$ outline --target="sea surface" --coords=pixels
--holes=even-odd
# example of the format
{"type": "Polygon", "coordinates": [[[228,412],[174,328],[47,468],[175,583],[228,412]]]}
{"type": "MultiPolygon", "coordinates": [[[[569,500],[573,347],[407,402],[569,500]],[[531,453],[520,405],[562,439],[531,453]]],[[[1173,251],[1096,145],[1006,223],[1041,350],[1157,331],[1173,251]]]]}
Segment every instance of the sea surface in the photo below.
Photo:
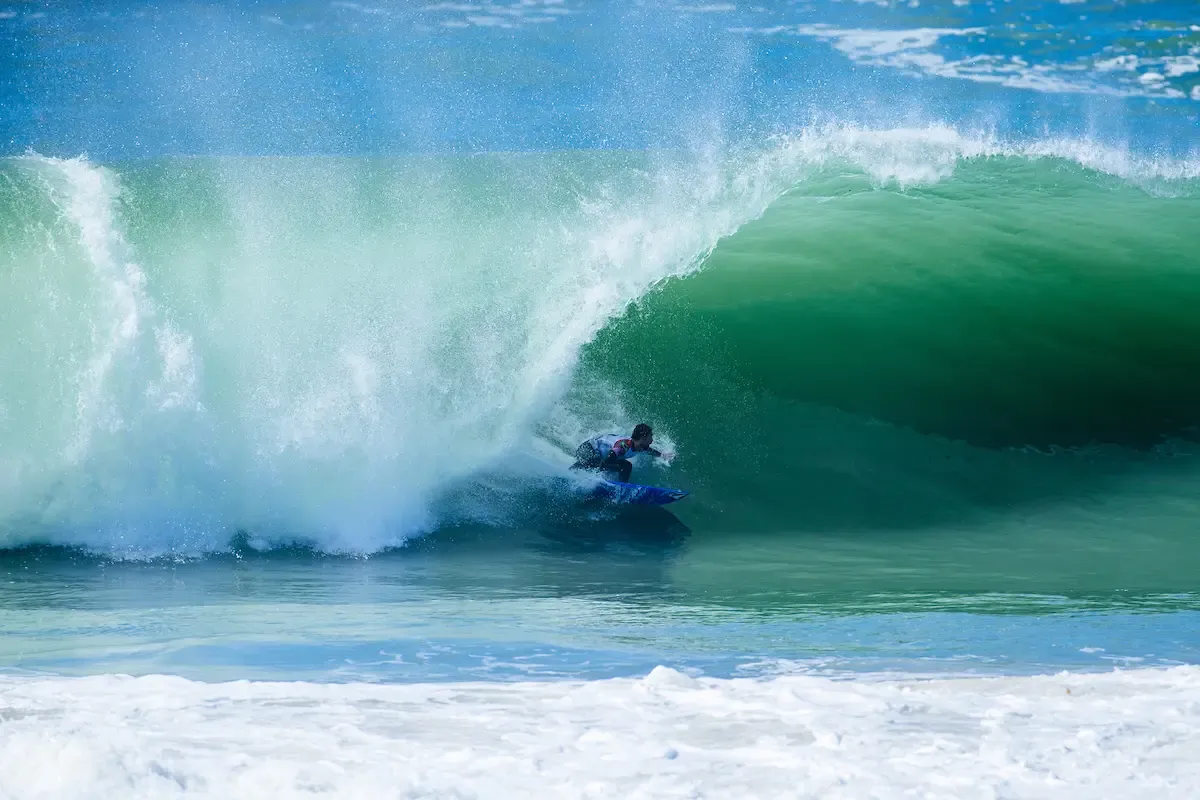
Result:
{"type": "Polygon", "coordinates": [[[1200,5],[1180,0],[963,0],[743,2],[180,2],[0,0],[0,798],[491,798],[495,797],[1196,798],[1200,785],[1200,5]],[[691,492],[666,508],[620,507],[587,501],[584,480],[567,470],[579,441],[647,421],[673,460],[636,465],[633,480],[691,492]]]}

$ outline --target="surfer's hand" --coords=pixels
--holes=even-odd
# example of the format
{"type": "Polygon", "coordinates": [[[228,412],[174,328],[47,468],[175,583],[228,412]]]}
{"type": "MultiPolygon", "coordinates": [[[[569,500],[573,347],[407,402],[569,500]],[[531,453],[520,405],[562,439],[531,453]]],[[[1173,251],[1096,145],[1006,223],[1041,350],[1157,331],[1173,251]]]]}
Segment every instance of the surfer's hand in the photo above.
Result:
{"type": "Polygon", "coordinates": [[[675,456],[675,452],[664,452],[660,454],[659,458],[665,462],[669,463],[673,460],[675,456]]]}

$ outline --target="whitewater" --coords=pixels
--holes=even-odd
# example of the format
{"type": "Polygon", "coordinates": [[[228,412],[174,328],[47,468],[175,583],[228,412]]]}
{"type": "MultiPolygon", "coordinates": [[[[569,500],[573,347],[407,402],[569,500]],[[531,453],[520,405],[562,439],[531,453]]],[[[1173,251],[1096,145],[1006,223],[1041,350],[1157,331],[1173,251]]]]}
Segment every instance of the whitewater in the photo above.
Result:
{"type": "Polygon", "coordinates": [[[542,793],[565,797],[823,796],[852,798],[949,797],[1188,797],[1197,779],[1198,680],[1195,667],[1094,676],[1061,675],[1027,679],[837,682],[817,678],[782,677],[767,681],[696,679],[661,666],[642,679],[548,684],[479,684],[386,686],[259,683],[198,684],[171,677],[102,677],[26,684],[0,683],[8,731],[0,748],[0,791],[19,797],[308,797],[318,793],[347,797],[517,796],[542,793]]]}
{"type": "Polygon", "coordinates": [[[528,0],[512,4],[211,3],[200,6],[0,4],[0,288],[0,798],[173,797],[1193,797],[1200,782],[1200,584],[1196,583],[1200,410],[1200,31],[1187,8],[1170,2],[955,2],[654,5],[528,0]],[[634,480],[691,492],[670,508],[628,509],[580,502],[566,471],[580,440],[646,421],[676,460],[637,466],[634,480]]]}

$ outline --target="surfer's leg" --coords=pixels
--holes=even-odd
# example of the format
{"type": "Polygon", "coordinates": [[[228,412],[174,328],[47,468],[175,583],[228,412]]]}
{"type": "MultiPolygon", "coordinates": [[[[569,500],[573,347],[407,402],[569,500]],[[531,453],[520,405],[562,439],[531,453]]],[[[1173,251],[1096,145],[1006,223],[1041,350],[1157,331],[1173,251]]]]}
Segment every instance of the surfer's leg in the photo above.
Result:
{"type": "Polygon", "coordinates": [[[580,469],[593,470],[602,465],[602,459],[590,442],[585,442],[577,448],[576,461],[571,467],[572,470],[580,469]]]}
{"type": "Polygon", "coordinates": [[[610,458],[604,462],[604,474],[611,480],[617,480],[621,482],[629,482],[632,469],[632,463],[626,459],[616,459],[610,458]]]}

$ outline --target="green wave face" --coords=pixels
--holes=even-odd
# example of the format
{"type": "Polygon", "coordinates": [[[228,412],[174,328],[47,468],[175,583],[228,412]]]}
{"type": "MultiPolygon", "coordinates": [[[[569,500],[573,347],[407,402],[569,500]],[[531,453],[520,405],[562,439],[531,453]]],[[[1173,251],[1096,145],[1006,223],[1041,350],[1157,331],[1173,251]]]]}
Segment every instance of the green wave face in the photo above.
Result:
{"type": "Polygon", "coordinates": [[[370,552],[466,519],[505,525],[525,512],[529,457],[554,472],[584,436],[649,420],[680,456],[670,472],[639,472],[637,479],[692,490],[680,512],[691,527],[771,531],[912,530],[985,520],[1050,506],[1078,511],[1081,499],[1103,493],[1142,515],[1165,495],[1185,504],[1192,484],[1188,443],[1200,413],[1196,305],[1200,295],[1200,194],[1191,162],[1146,162],[1072,141],[1006,146],[935,128],[910,131],[813,130],[741,151],[678,153],[540,153],[401,159],[181,159],[108,165],[30,157],[0,162],[0,294],[6,301],[0,359],[0,545],[37,541],[147,554],[223,550],[237,530],[268,546],[300,539],[326,551],[370,552]]]}
{"type": "Polygon", "coordinates": [[[1113,177],[1066,159],[1008,155],[963,159],[944,180],[915,186],[879,182],[854,165],[832,165],[796,187],[718,247],[697,274],[668,284],[604,330],[585,353],[581,376],[620,389],[631,415],[662,421],[686,458],[678,464],[715,504],[777,528],[918,527],[1097,491],[1133,470],[1180,469],[1180,441],[1200,425],[1200,199],[1195,180],[1142,181],[1113,177]]]}

